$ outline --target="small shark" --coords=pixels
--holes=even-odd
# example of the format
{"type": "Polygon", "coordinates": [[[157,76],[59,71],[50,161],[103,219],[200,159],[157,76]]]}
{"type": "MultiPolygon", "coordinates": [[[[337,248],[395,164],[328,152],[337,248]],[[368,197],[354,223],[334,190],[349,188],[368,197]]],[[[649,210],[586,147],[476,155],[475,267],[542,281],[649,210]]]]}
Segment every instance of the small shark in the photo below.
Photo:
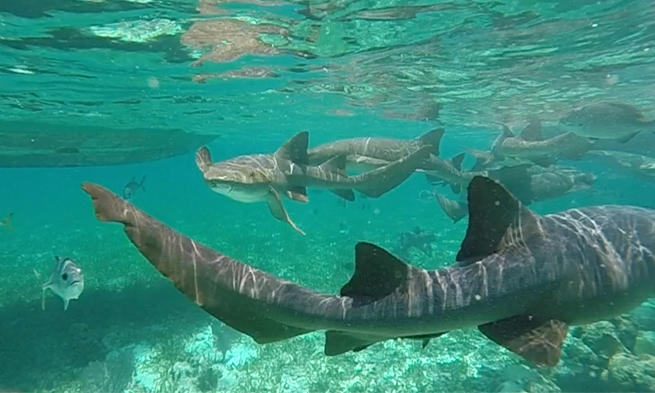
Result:
{"type": "Polygon", "coordinates": [[[445,183],[449,183],[453,192],[458,195],[461,189],[466,189],[471,180],[477,176],[488,177],[498,181],[507,187],[524,203],[528,204],[532,201],[533,197],[530,187],[525,187],[525,184],[529,184],[531,179],[529,170],[533,165],[524,163],[519,165],[503,167],[499,169],[492,169],[474,172],[470,171],[465,171],[448,174],[442,171],[438,177],[429,172],[425,174],[426,180],[433,185],[442,185],[445,183]]]}
{"type": "Polygon", "coordinates": [[[551,367],[558,364],[570,325],[586,324],[611,318],[631,310],[652,296],[655,279],[655,210],[629,206],[594,206],[541,216],[531,212],[499,184],[488,178],[476,177],[470,182],[468,190],[469,226],[454,264],[442,269],[426,270],[409,266],[383,249],[369,243],[358,243],[355,249],[355,273],[337,296],[319,293],[252,267],[211,249],[177,232],[99,185],[84,183],[82,188],[92,199],[96,216],[100,221],[124,224],[126,235],[149,262],[174,283],[181,292],[214,317],[263,344],[281,341],[317,330],[326,330],[325,355],[332,356],[365,349],[375,343],[397,338],[420,340],[424,345],[430,340],[457,329],[477,327],[483,335],[534,364],[551,367]]]}
{"type": "Polygon", "coordinates": [[[532,119],[526,128],[516,137],[507,125],[503,127],[503,132],[494,142],[492,146],[491,151],[496,159],[501,161],[507,158],[523,159],[534,163],[541,166],[547,167],[553,164],[559,159],[566,158],[564,159],[578,160],[584,156],[592,147],[593,143],[589,140],[572,132],[567,132],[548,139],[543,140],[541,122],[537,120],[532,119]]]}
{"type": "Polygon", "coordinates": [[[398,160],[426,146],[431,148],[430,152],[435,156],[439,156],[440,144],[445,131],[440,128],[428,132],[413,140],[403,140],[383,138],[358,138],[335,141],[310,149],[307,153],[308,165],[318,165],[334,157],[342,155],[347,156],[347,172],[366,172],[398,160]]]}
{"type": "Polygon", "coordinates": [[[434,233],[424,230],[419,227],[415,227],[412,231],[402,232],[399,237],[398,248],[398,254],[404,257],[408,257],[410,249],[414,248],[423,252],[428,257],[432,257],[432,243],[436,240],[436,236],[434,233]]]}
{"type": "MultiPolygon", "coordinates": [[[[49,281],[42,286],[42,309],[45,310],[45,292],[49,289],[61,298],[64,304],[64,310],[67,310],[70,299],[78,299],[84,288],[84,277],[81,268],[72,260],[68,258],[61,258],[55,255],[55,264],[51,275],[49,281]]],[[[40,274],[35,270],[36,277],[41,282],[40,274]]]]}
{"type": "Polygon", "coordinates": [[[638,179],[652,183],[655,183],[655,158],[648,157],[642,155],[624,152],[610,151],[604,151],[601,150],[589,152],[588,156],[589,160],[603,162],[611,165],[638,179]]]}
{"type": "Polygon", "coordinates": [[[123,190],[123,197],[127,200],[131,199],[139,189],[145,191],[144,185],[147,175],[144,175],[139,183],[134,176],[131,181],[126,184],[123,190]]]}
{"type": "Polygon", "coordinates": [[[346,170],[350,172],[359,173],[370,171],[389,164],[409,154],[427,146],[431,148],[430,154],[416,170],[434,178],[438,178],[449,184],[454,192],[459,193],[461,176],[460,172],[464,154],[458,155],[449,160],[439,158],[441,141],[445,132],[441,127],[426,133],[413,140],[403,140],[380,138],[358,138],[336,141],[319,146],[308,151],[308,159],[310,164],[317,165],[330,158],[344,154],[347,158],[346,170]]]}
{"type": "MultiPolygon", "coordinates": [[[[597,178],[593,173],[584,172],[569,168],[563,169],[538,170],[536,173],[530,173],[530,181],[526,183],[516,182],[505,184],[501,181],[500,182],[505,187],[514,195],[529,195],[532,197],[521,199],[521,203],[528,205],[535,202],[551,200],[561,197],[567,194],[588,190],[591,190],[597,178]]],[[[436,195],[437,200],[441,208],[454,223],[458,222],[468,215],[468,206],[466,202],[457,201],[446,198],[440,195],[436,195]]]]}
{"type": "Polygon", "coordinates": [[[559,123],[569,130],[581,136],[593,139],[612,139],[622,143],[628,142],[638,134],[644,131],[655,132],[655,122],[646,119],[642,112],[634,106],[626,104],[609,102],[600,102],[583,106],[570,111],[559,119],[559,123]]]}
{"type": "Polygon", "coordinates": [[[405,181],[430,154],[431,147],[425,146],[398,160],[369,172],[356,176],[348,177],[345,171],[346,159],[343,155],[334,157],[318,166],[308,166],[307,161],[308,132],[301,132],[294,136],[272,155],[261,154],[241,156],[228,160],[214,163],[209,150],[205,147],[199,149],[196,155],[196,163],[207,185],[215,192],[237,201],[247,203],[266,202],[272,215],[277,219],[287,223],[299,233],[305,235],[290,218],[282,202],[281,195],[301,203],[308,203],[307,187],[327,189],[344,199],[352,202],[355,198],[353,190],[372,198],[377,198],[392,190],[405,181]]]}

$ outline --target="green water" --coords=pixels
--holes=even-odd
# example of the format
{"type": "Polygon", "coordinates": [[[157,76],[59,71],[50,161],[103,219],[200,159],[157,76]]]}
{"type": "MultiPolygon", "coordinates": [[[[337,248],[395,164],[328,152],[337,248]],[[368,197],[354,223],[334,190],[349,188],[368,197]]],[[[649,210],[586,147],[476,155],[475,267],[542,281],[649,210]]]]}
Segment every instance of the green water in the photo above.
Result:
{"type": "MultiPolygon", "coordinates": [[[[380,199],[362,198],[347,204],[328,192],[309,189],[309,205],[284,200],[289,215],[307,235],[303,236],[272,217],[265,204],[242,204],[210,191],[194,163],[195,145],[173,150],[155,135],[173,129],[217,137],[209,145],[217,162],[243,154],[272,153],[296,132],[310,131],[310,148],[337,139],[364,137],[411,139],[439,126],[446,129],[440,156],[446,160],[468,149],[489,150],[503,123],[520,131],[529,116],[537,116],[549,127],[569,108],[603,100],[635,105],[651,120],[655,101],[655,10],[649,1],[325,1],[283,2],[188,0],[156,1],[0,0],[0,215],[12,214],[13,231],[0,226],[0,392],[453,392],[655,391],[655,306],[648,303],[622,318],[570,330],[560,365],[551,369],[535,367],[485,338],[475,328],[453,331],[422,348],[419,340],[388,340],[359,352],[326,358],[322,331],[263,346],[225,326],[185,297],[136,250],[119,225],[98,222],[82,182],[99,183],[120,195],[130,179],[148,174],[145,186],[130,202],[183,234],[237,260],[319,292],[336,294],[354,273],[354,246],[363,240],[398,253],[400,235],[417,227],[435,234],[431,256],[412,248],[402,259],[424,269],[451,266],[467,231],[467,219],[455,224],[441,210],[423,174],[417,173],[380,199]],[[99,133],[151,131],[139,149],[151,143],[163,159],[119,165],[54,167],[63,153],[45,153],[50,167],[11,164],[10,155],[27,154],[33,132],[99,133]],[[48,278],[56,255],[73,258],[85,272],[85,292],[64,311],[61,299],[47,291],[45,310],[41,310],[41,283],[33,272],[48,278]],[[32,129],[14,126],[27,121],[32,129]]],[[[616,204],[655,208],[653,175],[583,159],[557,163],[597,175],[593,188],[529,206],[541,215],[581,206],[616,204]]],[[[619,146],[624,151],[655,157],[655,137],[619,146]]],[[[137,139],[110,136],[116,156],[137,139]]],[[[41,149],[68,147],[72,142],[59,135],[41,145],[41,149]]],[[[459,200],[448,188],[434,187],[434,192],[459,200]]],[[[469,169],[475,160],[468,154],[463,167],[469,169]]]]}

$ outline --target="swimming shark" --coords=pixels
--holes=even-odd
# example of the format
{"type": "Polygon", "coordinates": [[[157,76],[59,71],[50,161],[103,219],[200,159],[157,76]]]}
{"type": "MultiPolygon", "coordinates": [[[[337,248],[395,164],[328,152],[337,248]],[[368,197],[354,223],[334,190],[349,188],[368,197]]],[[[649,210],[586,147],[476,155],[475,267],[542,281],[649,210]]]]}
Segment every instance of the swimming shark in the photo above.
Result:
{"type": "Polygon", "coordinates": [[[371,137],[346,139],[327,143],[308,150],[307,155],[308,165],[319,165],[336,156],[343,155],[347,156],[347,172],[366,172],[400,159],[426,146],[431,147],[431,153],[435,156],[439,156],[441,140],[445,132],[441,127],[428,132],[412,140],[405,140],[385,138],[375,138],[371,137]]]}
{"type": "Polygon", "coordinates": [[[333,157],[345,155],[347,160],[346,171],[353,173],[359,173],[373,170],[389,164],[423,148],[431,147],[430,154],[416,170],[434,178],[438,178],[449,184],[454,192],[458,192],[461,186],[458,182],[461,178],[460,170],[464,155],[460,154],[448,160],[440,159],[440,144],[445,131],[442,127],[428,132],[413,140],[403,140],[384,138],[357,138],[334,141],[308,150],[308,162],[313,165],[318,165],[333,157]]]}
{"type": "MultiPolygon", "coordinates": [[[[526,195],[531,197],[521,199],[521,203],[528,205],[535,202],[545,201],[555,199],[568,194],[587,190],[591,190],[597,178],[593,173],[579,171],[574,169],[566,168],[551,169],[547,170],[539,167],[531,167],[529,171],[529,182],[514,182],[507,184],[500,183],[514,195],[526,195]]],[[[436,195],[437,200],[441,208],[454,223],[458,222],[468,215],[468,206],[466,202],[452,200],[440,195],[436,195]]]]}
{"type": "Polygon", "coordinates": [[[476,326],[486,337],[536,365],[557,366],[570,325],[586,324],[614,317],[636,307],[653,295],[655,278],[655,210],[629,206],[595,206],[542,216],[531,212],[498,183],[488,178],[475,177],[468,186],[469,226],[454,264],[443,269],[425,270],[410,266],[375,244],[361,242],[355,248],[355,273],[337,295],[323,294],[254,268],[199,243],[177,232],[99,185],[86,183],[81,186],[92,200],[96,216],[100,221],[122,223],[127,236],[145,258],[191,300],[217,319],[263,344],[281,341],[317,330],[326,330],[325,355],[332,356],[364,349],[375,343],[397,338],[427,341],[454,330],[476,326]]]}
{"type": "Polygon", "coordinates": [[[266,202],[272,215],[277,219],[287,223],[303,236],[303,231],[291,220],[282,201],[281,196],[303,203],[308,203],[307,187],[327,189],[346,200],[353,201],[355,198],[353,190],[372,198],[377,198],[392,190],[405,181],[430,154],[431,147],[424,146],[399,159],[372,171],[356,176],[348,177],[345,171],[346,159],[343,155],[336,156],[318,166],[309,166],[307,158],[308,132],[302,132],[295,135],[273,154],[260,154],[240,156],[229,160],[214,163],[208,147],[201,147],[196,154],[196,163],[206,183],[213,191],[237,201],[247,203],[266,202]]]}
{"type": "Polygon", "coordinates": [[[512,131],[508,126],[503,126],[503,132],[494,142],[490,151],[498,162],[510,158],[521,159],[529,161],[541,166],[547,167],[553,164],[559,159],[566,158],[564,159],[578,160],[584,156],[592,147],[593,143],[589,140],[572,132],[567,132],[548,139],[543,139],[541,122],[536,119],[531,119],[527,127],[517,136],[512,131]]]}
{"type": "Polygon", "coordinates": [[[588,153],[588,160],[602,162],[611,165],[628,174],[646,182],[655,183],[655,158],[648,157],[638,154],[624,152],[596,150],[588,153]]]}

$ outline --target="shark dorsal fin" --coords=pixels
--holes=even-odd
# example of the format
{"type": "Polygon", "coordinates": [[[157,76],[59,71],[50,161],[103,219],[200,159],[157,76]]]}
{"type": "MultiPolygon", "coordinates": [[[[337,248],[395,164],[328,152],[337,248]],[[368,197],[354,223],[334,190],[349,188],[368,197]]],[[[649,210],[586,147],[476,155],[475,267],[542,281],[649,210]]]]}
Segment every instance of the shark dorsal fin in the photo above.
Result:
{"type": "Polygon", "coordinates": [[[435,155],[435,156],[439,156],[440,152],[440,146],[441,140],[445,132],[444,128],[438,128],[425,133],[417,138],[418,141],[425,145],[433,146],[431,153],[435,155]]]}
{"type": "Polygon", "coordinates": [[[526,141],[543,141],[542,129],[542,125],[540,120],[536,118],[532,118],[529,123],[522,131],[520,134],[521,138],[526,141]]]}
{"type": "Polygon", "coordinates": [[[464,158],[465,160],[466,155],[465,153],[461,153],[451,158],[451,165],[460,172],[462,169],[462,165],[464,158]]]}
{"type": "Polygon", "coordinates": [[[504,249],[521,246],[525,240],[541,233],[541,230],[538,217],[526,208],[500,184],[488,178],[480,176],[475,176],[469,185],[468,194],[469,216],[469,223],[466,235],[456,259],[461,264],[473,263],[481,259],[504,249]]]}
{"type": "Polygon", "coordinates": [[[276,157],[290,161],[295,164],[302,165],[309,165],[307,150],[308,150],[309,133],[306,130],[295,135],[276,151],[275,155],[276,157]]]}
{"type": "Polygon", "coordinates": [[[341,175],[346,176],[347,156],[348,155],[342,154],[330,158],[318,167],[328,172],[336,173],[341,175]]]}
{"type": "Polygon", "coordinates": [[[340,292],[341,296],[347,296],[353,298],[354,302],[358,304],[365,304],[379,300],[391,294],[405,283],[410,267],[405,263],[401,261],[382,248],[370,243],[361,242],[356,245],[355,251],[356,255],[355,268],[354,274],[348,283],[343,286],[340,292]]]}

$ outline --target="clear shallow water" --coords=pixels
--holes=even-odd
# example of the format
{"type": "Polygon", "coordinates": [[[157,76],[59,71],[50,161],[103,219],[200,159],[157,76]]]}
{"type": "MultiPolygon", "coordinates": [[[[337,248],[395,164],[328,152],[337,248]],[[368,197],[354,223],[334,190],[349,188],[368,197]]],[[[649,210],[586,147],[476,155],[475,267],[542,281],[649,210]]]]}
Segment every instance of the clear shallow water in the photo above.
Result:
{"type": "MultiPolygon", "coordinates": [[[[182,128],[192,132],[221,134],[210,146],[216,159],[274,150],[294,133],[309,129],[312,146],[345,137],[378,136],[411,139],[441,123],[447,126],[441,156],[448,158],[467,148],[487,149],[496,136],[500,121],[520,128],[528,115],[538,114],[547,124],[572,106],[602,98],[638,105],[648,117],[653,117],[653,7],[647,2],[421,2],[273,4],[227,4],[219,14],[209,2],[30,2],[6,0],[0,3],[0,102],[3,120],[25,120],[92,126],[182,128]],[[230,72],[255,68],[268,78],[234,78],[230,72]],[[264,51],[269,56],[233,56],[264,51]]],[[[590,337],[649,336],[648,307],[636,313],[638,328],[599,326],[569,338],[562,363],[553,372],[532,368],[472,330],[449,333],[422,350],[417,342],[389,341],[359,353],[325,358],[322,333],[261,347],[223,327],[180,294],[138,254],[117,225],[99,224],[80,186],[83,181],[94,181],[120,193],[129,179],[147,174],[146,192],[138,192],[134,204],[188,236],[244,262],[319,291],[336,293],[352,274],[355,242],[368,241],[394,251],[401,233],[417,227],[436,233],[432,258],[412,249],[406,261],[431,270],[451,264],[466,230],[466,221],[453,225],[435,202],[418,196],[430,186],[417,174],[380,200],[361,199],[345,207],[330,194],[310,192],[310,205],[285,203],[295,222],[308,234],[303,238],[270,216],[265,205],[238,204],[211,192],[203,183],[190,153],[166,160],[121,167],[0,170],[0,213],[13,211],[15,232],[0,231],[0,289],[0,391],[104,391],[165,392],[212,391],[342,392],[369,391],[630,391],[650,389],[650,359],[641,360],[642,367],[616,356],[590,337]],[[40,309],[40,288],[32,270],[48,275],[54,255],[71,256],[85,268],[86,291],[64,312],[60,299],[48,293],[45,312],[40,309]],[[617,383],[631,371],[639,383],[617,383]]],[[[563,162],[597,174],[596,192],[581,192],[531,206],[539,214],[580,206],[613,203],[653,207],[653,185],[604,165],[585,162],[563,162]]]]}

